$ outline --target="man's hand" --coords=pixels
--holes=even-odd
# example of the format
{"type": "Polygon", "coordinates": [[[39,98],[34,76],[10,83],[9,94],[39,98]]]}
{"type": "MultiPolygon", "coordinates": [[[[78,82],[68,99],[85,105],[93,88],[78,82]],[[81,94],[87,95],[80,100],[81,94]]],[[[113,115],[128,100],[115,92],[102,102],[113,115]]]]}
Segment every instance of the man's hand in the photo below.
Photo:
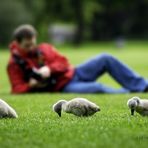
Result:
{"type": "Polygon", "coordinates": [[[38,81],[36,79],[32,78],[29,80],[29,86],[32,88],[34,88],[38,86],[38,81]]]}
{"type": "Polygon", "coordinates": [[[37,73],[41,75],[43,79],[49,78],[51,74],[51,71],[48,66],[44,66],[42,67],[39,69],[38,69],[37,73]]]}

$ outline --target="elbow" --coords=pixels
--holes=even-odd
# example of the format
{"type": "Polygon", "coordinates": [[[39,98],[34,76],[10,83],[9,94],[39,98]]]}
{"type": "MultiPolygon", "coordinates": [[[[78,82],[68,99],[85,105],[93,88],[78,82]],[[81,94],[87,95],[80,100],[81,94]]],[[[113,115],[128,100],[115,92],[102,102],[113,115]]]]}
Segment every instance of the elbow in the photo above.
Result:
{"type": "Polygon", "coordinates": [[[29,91],[29,87],[25,87],[17,86],[13,88],[12,89],[11,93],[14,94],[22,94],[30,92],[29,91]]]}

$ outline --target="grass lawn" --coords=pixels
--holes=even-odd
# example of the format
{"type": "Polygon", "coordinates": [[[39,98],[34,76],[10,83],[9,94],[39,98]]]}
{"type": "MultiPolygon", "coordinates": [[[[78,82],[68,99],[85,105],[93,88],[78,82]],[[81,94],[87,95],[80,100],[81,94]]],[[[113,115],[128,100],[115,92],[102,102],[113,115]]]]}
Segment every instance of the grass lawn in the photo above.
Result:
{"type": "MultiPolygon", "coordinates": [[[[137,114],[134,117],[130,116],[130,112],[125,104],[130,97],[137,95],[141,97],[148,98],[148,94],[120,94],[116,95],[104,94],[62,94],[58,93],[54,94],[47,93],[43,94],[36,94],[14,95],[9,94],[10,88],[6,72],[6,65],[9,55],[8,51],[4,50],[0,50],[0,68],[1,72],[0,79],[0,98],[2,98],[15,108],[18,113],[19,117],[18,119],[0,119],[0,148],[36,148],[41,147],[48,148],[71,148],[75,147],[80,148],[84,147],[87,148],[95,147],[116,148],[122,147],[123,148],[135,147],[146,148],[148,144],[148,117],[142,117],[137,114]],[[59,118],[52,110],[52,104],[61,99],[70,99],[77,96],[81,97],[85,97],[96,103],[100,106],[101,110],[102,111],[89,118],[81,118],[63,113],[62,118],[59,118]]],[[[144,77],[148,77],[148,44],[145,42],[130,42],[122,49],[116,49],[113,43],[86,44],[79,47],[69,47],[71,46],[58,47],[61,52],[68,57],[73,65],[76,65],[95,55],[105,52],[110,53],[117,57],[134,69],[144,77]]],[[[98,80],[98,81],[114,87],[119,87],[119,84],[115,83],[107,74],[98,80]]]]}

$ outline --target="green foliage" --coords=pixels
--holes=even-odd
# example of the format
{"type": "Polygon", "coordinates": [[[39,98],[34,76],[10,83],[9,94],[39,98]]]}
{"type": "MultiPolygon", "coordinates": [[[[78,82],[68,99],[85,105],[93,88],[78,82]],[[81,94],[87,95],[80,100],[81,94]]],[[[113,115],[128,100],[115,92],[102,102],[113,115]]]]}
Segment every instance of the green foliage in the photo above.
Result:
{"type": "Polygon", "coordinates": [[[0,5],[0,44],[7,45],[11,38],[11,34],[16,27],[21,24],[31,23],[37,28],[40,35],[40,40],[48,40],[47,31],[49,25],[57,22],[64,23],[72,23],[77,25],[77,31],[75,39],[75,42],[80,43],[84,39],[96,41],[101,40],[109,40],[123,36],[130,38],[140,38],[144,39],[148,38],[148,23],[147,19],[148,13],[148,0],[133,0],[129,1],[121,0],[90,0],[92,1],[84,0],[39,0],[1,0],[0,5]]]}
{"type": "Polygon", "coordinates": [[[1,0],[0,5],[0,44],[4,44],[8,43],[8,42],[11,38],[12,33],[15,27],[21,24],[26,23],[32,23],[33,21],[32,15],[30,14],[24,6],[22,2],[18,0],[14,0],[12,4],[12,0],[1,0]]]}

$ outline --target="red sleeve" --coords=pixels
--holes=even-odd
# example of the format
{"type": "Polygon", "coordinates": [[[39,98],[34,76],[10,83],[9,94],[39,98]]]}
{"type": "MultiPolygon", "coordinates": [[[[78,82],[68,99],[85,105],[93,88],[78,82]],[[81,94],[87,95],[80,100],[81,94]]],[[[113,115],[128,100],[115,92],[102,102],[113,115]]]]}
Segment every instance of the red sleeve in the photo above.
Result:
{"type": "Polygon", "coordinates": [[[23,78],[23,74],[21,70],[17,64],[13,63],[14,64],[10,64],[9,63],[8,68],[7,70],[10,82],[11,83],[12,93],[23,93],[28,92],[30,88],[29,87],[28,83],[25,82],[23,78]]]}
{"type": "Polygon", "coordinates": [[[49,69],[50,67],[52,73],[62,73],[67,71],[70,66],[69,62],[68,62],[67,58],[62,55],[52,46],[48,44],[47,44],[43,46],[45,47],[43,48],[46,48],[46,51],[44,51],[45,55],[45,65],[49,66],[49,69]]]}

